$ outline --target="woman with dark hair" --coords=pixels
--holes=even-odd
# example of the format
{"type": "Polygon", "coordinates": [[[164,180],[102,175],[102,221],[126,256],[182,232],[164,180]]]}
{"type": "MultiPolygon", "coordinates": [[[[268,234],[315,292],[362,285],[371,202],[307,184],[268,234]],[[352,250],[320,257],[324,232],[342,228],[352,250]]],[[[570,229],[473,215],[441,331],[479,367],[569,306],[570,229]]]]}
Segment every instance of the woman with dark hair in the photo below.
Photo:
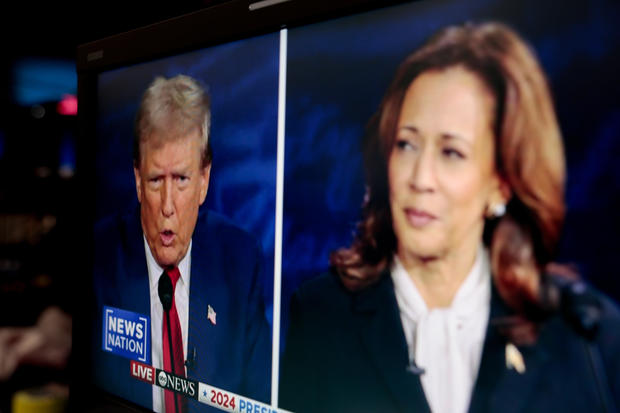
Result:
{"type": "Polygon", "coordinates": [[[375,116],[371,120],[363,144],[367,189],[362,218],[352,245],[331,254],[331,272],[303,285],[291,302],[291,326],[281,374],[281,407],[298,411],[425,411],[457,413],[471,411],[582,411],[600,408],[613,409],[620,400],[620,317],[616,308],[605,298],[585,287],[569,269],[552,263],[564,217],[565,167],[561,136],[547,82],[537,59],[522,39],[504,24],[487,23],[449,27],[437,33],[401,64],[375,116]]]}

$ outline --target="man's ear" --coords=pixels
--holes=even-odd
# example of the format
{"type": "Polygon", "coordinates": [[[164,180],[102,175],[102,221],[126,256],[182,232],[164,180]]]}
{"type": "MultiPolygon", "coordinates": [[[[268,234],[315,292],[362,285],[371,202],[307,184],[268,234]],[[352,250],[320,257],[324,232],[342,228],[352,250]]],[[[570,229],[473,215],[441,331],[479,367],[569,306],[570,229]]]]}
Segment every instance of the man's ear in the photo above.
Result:
{"type": "Polygon", "coordinates": [[[138,200],[141,204],[142,200],[142,190],[143,190],[141,177],[139,169],[134,165],[134,168],[133,168],[135,180],[137,194],[138,200]]]}
{"type": "Polygon", "coordinates": [[[204,204],[208,190],[210,176],[211,164],[210,162],[208,165],[200,170],[200,205],[204,204]]]}

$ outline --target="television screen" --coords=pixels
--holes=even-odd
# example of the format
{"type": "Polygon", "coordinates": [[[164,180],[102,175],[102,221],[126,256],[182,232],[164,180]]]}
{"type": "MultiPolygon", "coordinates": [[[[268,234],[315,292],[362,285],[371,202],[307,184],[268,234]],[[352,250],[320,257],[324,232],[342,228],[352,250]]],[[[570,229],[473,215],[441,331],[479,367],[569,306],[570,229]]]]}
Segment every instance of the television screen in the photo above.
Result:
{"type": "MultiPolygon", "coordinates": [[[[155,334],[154,319],[165,326],[166,321],[149,306],[149,295],[127,294],[133,288],[147,287],[154,291],[170,250],[189,248],[183,231],[193,233],[187,273],[180,276],[186,287],[185,299],[190,311],[178,311],[179,322],[197,329],[188,332],[183,342],[185,358],[194,357],[193,366],[187,365],[187,377],[202,378],[209,385],[247,395],[266,403],[271,379],[271,334],[273,278],[278,70],[278,34],[272,34],[224,44],[188,53],[103,72],[98,76],[95,192],[96,206],[94,277],[98,317],[103,323],[95,332],[95,341],[101,341],[94,354],[97,382],[101,387],[147,407],[160,411],[163,405],[162,391],[127,375],[126,380],[111,379],[128,361],[118,359],[124,356],[163,370],[161,325],[155,334]],[[182,80],[179,75],[193,79],[210,101],[209,145],[212,151],[210,174],[206,183],[207,197],[200,209],[198,223],[191,225],[192,200],[187,196],[197,178],[181,157],[176,165],[147,164],[148,156],[157,152],[141,145],[141,162],[134,163],[134,121],[143,95],[156,78],[182,80]],[[170,231],[175,240],[145,239],[158,265],[156,278],[147,264],[139,222],[143,225],[155,225],[158,232],[170,231]],[[166,192],[166,170],[172,167],[169,199],[164,199],[151,173],[162,174],[162,190],[166,192]],[[144,320],[144,334],[120,328],[116,323],[135,319],[144,320]],[[133,248],[118,248],[118,243],[139,242],[140,261],[134,266],[133,248]],[[134,164],[142,179],[141,203],[137,194],[134,164]],[[191,185],[176,184],[182,171],[191,185]],[[147,203],[158,210],[151,214],[141,207],[147,203]],[[139,397],[138,387],[147,390],[147,398],[139,397]],[[199,240],[201,231],[215,232],[199,240]],[[130,281],[139,275],[144,283],[130,281]],[[131,315],[119,312],[131,310],[131,315]]],[[[198,399],[200,387],[189,385],[189,395],[198,399]]],[[[187,87],[180,80],[177,88],[187,87]]]]}
{"type": "MultiPolygon", "coordinates": [[[[80,107],[85,153],[90,162],[82,170],[94,206],[90,214],[91,301],[83,322],[89,332],[85,359],[95,387],[145,409],[158,411],[213,410],[241,411],[319,410],[332,402],[335,409],[360,409],[368,399],[377,403],[366,407],[398,410],[406,402],[397,395],[386,404],[370,396],[350,400],[348,391],[372,394],[384,391],[353,387],[368,373],[356,357],[373,360],[372,348],[360,355],[349,341],[373,327],[320,311],[349,311],[349,306],[310,301],[304,312],[316,310],[320,337],[303,337],[307,347],[293,357],[286,354],[291,323],[303,323],[303,317],[291,319],[291,300],[301,286],[320,285],[322,279],[342,280],[343,251],[389,251],[373,263],[385,270],[408,244],[403,243],[395,211],[387,212],[390,230],[375,237],[372,249],[353,250],[369,219],[377,194],[373,179],[385,179],[386,204],[394,208],[396,170],[386,162],[384,176],[369,167],[368,143],[382,113],[402,64],[443,28],[504,27],[514,33],[540,66],[558,126],[558,170],[567,170],[561,201],[561,230],[547,249],[547,228],[523,210],[535,210],[502,169],[510,193],[520,200],[506,203],[507,215],[533,223],[528,233],[537,262],[561,262],[613,301],[620,299],[620,285],[613,275],[620,194],[618,165],[620,116],[616,75],[620,68],[619,6],[606,1],[571,1],[561,6],[534,1],[440,0],[396,3],[386,6],[378,2],[335,2],[330,6],[295,6],[296,0],[263,9],[234,2],[83,47],[79,50],[80,107]],[[331,367],[309,362],[316,354],[328,354],[340,363],[331,367]],[[196,24],[212,22],[224,16],[213,31],[196,29],[196,24]],[[304,379],[281,382],[282,370],[304,379]],[[361,378],[339,386],[335,382],[357,375],[361,378]],[[323,383],[312,388],[311,379],[323,383]]],[[[479,186],[467,191],[464,171],[456,174],[442,187],[440,164],[431,161],[426,181],[407,181],[413,193],[431,193],[456,211],[467,210],[470,195],[483,193],[479,186]]],[[[453,56],[442,63],[429,63],[422,72],[446,72],[458,66],[475,73],[477,63],[463,63],[453,56]]],[[[482,380],[476,366],[463,406],[479,403],[482,380]]],[[[436,217],[426,212],[407,221],[418,230],[436,217]]],[[[426,378],[422,379],[427,404],[438,406],[426,378]]],[[[417,142],[428,138],[417,125],[408,129],[417,142]]],[[[450,148],[450,169],[466,156],[450,148]]],[[[437,125],[452,112],[446,106],[429,125],[437,125]]],[[[537,154],[530,153],[517,170],[524,171],[537,154]]],[[[406,353],[409,332],[397,337],[406,353]]],[[[397,136],[403,147],[424,150],[397,136]]],[[[423,249],[432,246],[432,233],[424,237],[423,249]]],[[[456,224],[441,234],[460,234],[456,224]]],[[[429,94],[419,107],[433,107],[429,94]]],[[[487,249],[493,241],[478,234],[487,249]]],[[[398,392],[387,379],[384,390],[398,392]]],[[[397,315],[402,303],[391,300],[397,315]]],[[[462,233],[476,233],[475,227],[466,227],[462,233]]],[[[507,106],[492,112],[503,116],[507,106]]],[[[354,287],[345,294],[359,297],[354,287]]],[[[303,295],[292,301],[301,306],[303,295]]]]}

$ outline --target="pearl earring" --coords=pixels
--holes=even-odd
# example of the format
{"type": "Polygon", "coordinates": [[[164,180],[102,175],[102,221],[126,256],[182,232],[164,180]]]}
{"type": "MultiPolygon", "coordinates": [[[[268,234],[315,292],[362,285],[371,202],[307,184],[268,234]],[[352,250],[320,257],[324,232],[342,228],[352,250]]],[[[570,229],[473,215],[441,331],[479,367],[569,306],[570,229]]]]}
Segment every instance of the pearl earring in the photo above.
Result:
{"type": "Polygon", "coordinates": [[[506,211],[506,205],[502,203],[499,203],[494,205],[491,209],[492,216],[498,218],[504,215],[506,211]]]}

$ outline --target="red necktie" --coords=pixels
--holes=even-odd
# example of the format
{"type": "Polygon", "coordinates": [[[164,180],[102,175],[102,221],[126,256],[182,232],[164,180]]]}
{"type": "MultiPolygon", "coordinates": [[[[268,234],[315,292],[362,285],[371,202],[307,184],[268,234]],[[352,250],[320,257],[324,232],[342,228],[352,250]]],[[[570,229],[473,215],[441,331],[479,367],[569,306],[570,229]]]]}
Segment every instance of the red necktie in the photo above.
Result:
{"type": "MultiPolygon", "coordinates": [[[[170,324],[174,370],[172,366],[170,355],[168,332],[168,328],[165,313],[163,319],[162,338],[163,350],[164,370],[175,374],[178,376],[185,377],[183,345],[180,322],[177,311],[174,297],[174,293],[177,281],[180,277],[180,273],[177,267],[166,271],[172,282],[173,289],[172,300],[172,305],[170,311],[170,324]]],[[[165,396],[165,409],[166,413],[175,413],[175,396],[177,399],[179,413],[186,411],[183,396],[170,390],[164,390],[165,396]]]]}

